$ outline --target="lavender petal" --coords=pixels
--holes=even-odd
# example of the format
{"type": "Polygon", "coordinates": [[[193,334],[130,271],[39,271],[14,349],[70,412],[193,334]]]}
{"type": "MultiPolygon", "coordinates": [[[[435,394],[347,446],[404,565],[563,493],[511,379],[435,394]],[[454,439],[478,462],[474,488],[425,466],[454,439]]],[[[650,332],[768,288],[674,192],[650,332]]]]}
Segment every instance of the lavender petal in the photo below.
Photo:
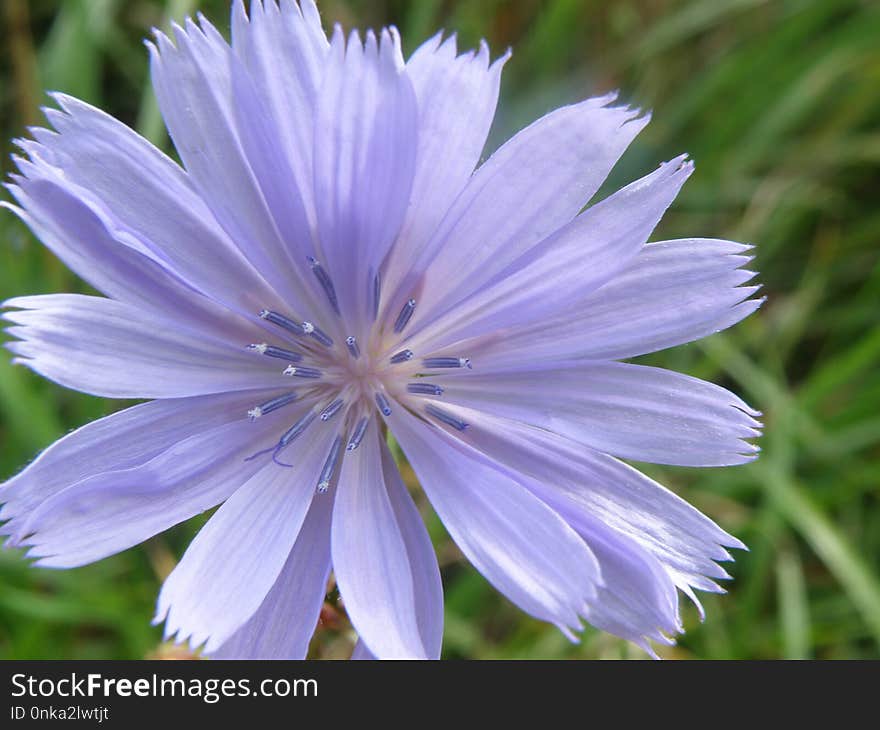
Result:
{"type": "Polygon", "coordinates": [[[572,311],[572,307],[587,294],[611,280],[635,258],[693,170],[693,165],[683,156],[659,166],[658,170],[631,184],[591,207],[572,221],[527,251],[493,279],[483,278],[481,289],[470,292],[459,303],[453,295],[447,296],[446,314],[437,316],[421,336],[435,348],[474,336],[538,322],[572,311]]]}
{"type": "Polygon", "coordinates": [[[413,265],[426,276],[425,299],[420,317],[424,320],[441,302],[460,299],[477,290],[533,246],[570,222],[597,191],[619,157],[648,121],[647,117],[639,118],[639,110],[608,106],[616,97],[607,95],[555,110],[521,131],[499,149],[476,172],[426,246],[423,257],[413,265]]]}
{"type": "Polygon", "coordinates": [[[353,625],[373,653],[380,658],[427,658],[417,623],[413,569],[384,480],[381,449],[376,422],[372,420],[359,448],[347,454],[341,470],[333,515],[332,552],[335,575],[353,625]]]}
{"type": "Polygon", "coordinates": [[[298,446],[293,469],[282,469],[271,463],[265,466],[229,498],[211,518],[194,539],[181,560],[166,580],[159,595],[155,623],[165,621],[165,637],[174,637],[177,642],[187,641],[194,648],[204,644],[207,654],[216,651],[254,615],[277,580],[293,548],[314,495],[314,486],[334,433],[323,429],[309,429],[298,446]]]}
{"type": "Polygon", "coordinates": [[[136,405],[85,425],[54,442],[26,468],[0,486],[0,520],[6,521],[0,528],[0,534],[10,535],[14,541],[23,536],[22,528],[29,515],[44,502],[72,485],[95,475],[130,470],[149,462],[178,443],[201,431],[210,431],[233,420],[242,421],[240,414],[254,401],[254,392],[226,394],[177,399],[164,399],[136,405]]]}
{"type": "Polygon", "coordinates": [[[428,425],[401,408],[388,419],[394,434],[407,456],[432,504],[454,540],[475,567],[500,591],[527,613],[558,625],[565,630],[579,630],[580,615],[586,602],[594,598],[601,579],[595,558],[581,538],[554,512],[520,485],[510,473],[441,430],[428,425]]]}
{"type": "Polygon", "coordinates": [[[755,419],[756,412],[730,391],[702,380],[660,368],[613,362],[606,363],[582,362],[560,367],[528,368],[477,374],[451,379],[445,384],[444,401],[461,405],[549,430],[600,451],[641,461],[690,466],[714,466],[746,463],[756,458],[758,448],[747,441],[760,435],[760,422],[755,419]]]}
{"type": "Polygon", "coordinates": [[[413,86],[404,72],[397,30],[383,30],[379,39],[370,31],[363,42],[355,32],[346,40],[338,26],[333,35],[323,85],[317,102],[314,156],[317,219],[329,274],[338,293],[343,314],[349,320],[358,321],[372,283],[366,272],[377,270],[397,235],[410,197],[417,142],[417,109],[413,86]]]}
{"type": "Polygon", "coordinates": [[[182,440],[143,464],[132,468],[109,471],[88,476],[46,499],[21,522],[17,533],[28,536],[18,541],[18,546],[29,546],[28,557],[39,558],[36,564],[43,567],[70,568],[93,562],[133,546],[224,501],[261,468],[260,464],[244,460],[271,432],[271,426],[252,428],[249,423],[238,421],[201,432],[182,440]]]}
{"type": "Polygon", "coordinates": [[[210,656],[215,659],[304,659],[321,611],[331,566],[330,559],[330,528],[332,499],[314,499],[291,552],[274,585],[252,617],[215,651],[210,656]]]}
{"type": "Polygon", "coordinates": [[[246,351],[232,343],[222,343],[180,328],[170,315],[162,317],[110,299],[72,294],[56,294],[16,298],[5,302],[3,306],[17,309],[3,313],[2,318],[15,324],[5,331],[20,340],[6,343],[6,347],[17,355],[15,361],[66,387],[111,398],[175,398],[236,390],[278,388],[277,369],[269,365],[257,366],[246,351]]]}
{"type": "Polygon", "coordinates": [[[47,110],[45,115],[58,133],[37,129],[33,131],[37,141],[28,143],[27,149],[32,159],[32,167],[25,173],[28,178],[51,180],[69,195],[82,200],[114,235],[118,243],[140,252],[200,292],[242,314],[275,301],[274,293],[243,257],[232,241],[217,224],[211,212],[181,168],[152,145],[120,122],[86,103],[62,94],[52,96],[63,111],[47,110]]]}

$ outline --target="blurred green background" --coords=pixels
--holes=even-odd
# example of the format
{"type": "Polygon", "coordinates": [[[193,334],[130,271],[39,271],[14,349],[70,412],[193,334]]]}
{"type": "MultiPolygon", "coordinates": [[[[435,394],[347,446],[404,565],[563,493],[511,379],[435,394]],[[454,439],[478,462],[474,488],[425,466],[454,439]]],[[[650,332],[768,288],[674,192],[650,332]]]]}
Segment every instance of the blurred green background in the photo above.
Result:
{"type": "MultiPolygon", "coordinates": [[[[608,184],[614,186],[652,170],[658,162],[687,150],[698,164],[694,175],[654,237],[719,236],[757,244],[755,264],[769,301],[755,317],[707,340],[643,359],[730,386],[767,415],[762,458],[750,466],[715,470],[645,468],[747,543],[752,551],[737,555],[729,595],[704,597],[708,618],[702,625],[690,604],[683,607],[687,634],[660,654],[672,658],[880,658],[880,226],[880,3],[870,0],[459,0],[318,0],[326,25],[339,20],[348,26],[399,25],[408,52],[438,28],[457,29],[464,49],[486,36],[495,54],[515,49],[504,76],[499,112],[487,152],[529,121],[556,106],[619,87],[625,100],[655,110],[654,120],[620,163],[608,184]]],[[[3,177],[10,171],[8,140],[39,121],[44,88],[62,90],[101,106],[168,150],[169,146],[148,81],[142,36],[199,8],[222,29],[228,28],[228,0],[0,0],[0,151],[3,177]]],[[[0,550],[0,658],[129,658],[177,656],[149,623],[159,585],[200,525],[198,519],[102,563],[67,572],[31,569],[17,553],[0,550]]],[[[522,615],[466,565],[433,516],[425,509],[440,556],[446,593],[445,657],[618,658],[645,656],[623,642],[588,628],[580,645],[571,645],[553,628],[522,615]]],[[[72,393],[11,365],[0,356],[0,478],[8,477],[64,432],[125,405],[72,393]]],[[[12,215],[0,215],[0,299],[21,294],[83,290],[83,286],[37,243],[12,215]]],[[[329,602],[311,654],[343,658],[350,649],[351,627],[329,602]]]]}

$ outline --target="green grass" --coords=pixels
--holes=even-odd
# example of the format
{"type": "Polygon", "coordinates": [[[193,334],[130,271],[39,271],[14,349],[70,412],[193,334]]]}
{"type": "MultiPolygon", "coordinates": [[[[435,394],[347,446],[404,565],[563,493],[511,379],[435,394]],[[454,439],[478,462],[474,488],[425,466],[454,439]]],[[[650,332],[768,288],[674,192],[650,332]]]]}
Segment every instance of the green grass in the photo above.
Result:
{"type": "MultiPolygon", "coordinates": [[[[513,45],[490,148],[549,108],[617,87],[627,101],[655,110],[654,120],[612,175],[609,188],[644,173],[663,160],[687,150],[698,167],[655,237],[720,236],[756,243],[756,266],[769,301],[759,313],[727,333],[643,359],[730,386],[766,414],[762,458],[747,467],[713,470],[645,468],[750,545],[733,566],[729,595],[706,597],[707,621],[701,625],[693,608],[685,607],[686,636],[662,655],[681,658],[880,658],[880,211],[880,45],[880,5],[858,0],[617,0],[430,1],[426,2],[329,0],[320,4],[326,21],[362,26],[393,22],[401,28],[408,50],[438,28],[457,29],[464,46],[486,36],[496,54],[513,45]]],[[[191,0],[4,1],[0,37],[0,147],[4,176],[9,170],[7,141],[38,120],[44,87],[75,94],[110,111],[167,149],[169,145],[148,84],[143,37],[151,27],[194,10],[191,0]]],[[[15,553],[0,552],[0,656],[11,658],[133,658],[156,654],[161,635],[149,622],[160,579],[199,526],[189,523],[102,563],[64,573],[32,569],[15,553]]],[[[556,630],[520,614],[464,563],[435,518],[428,520],[441,557],[446,593],[445,654],[450,657],[638,657],[641,653],[608,636],[588,629],[581,644],[571,646],[556,630]]],[[[48,384],[0,359],[0,478],[12,474],[60,434],[120,406],[48,384]]],[[[0,216],[0,297],[84,288],[10,216],[0,216]]],[[[347,651],[348,631],[343,619],[318,633],[314,655],[341,656],[347,651]]],[[[211,0],[198,6],[222,27],[226,26],[226,0],[211,0]]]]}

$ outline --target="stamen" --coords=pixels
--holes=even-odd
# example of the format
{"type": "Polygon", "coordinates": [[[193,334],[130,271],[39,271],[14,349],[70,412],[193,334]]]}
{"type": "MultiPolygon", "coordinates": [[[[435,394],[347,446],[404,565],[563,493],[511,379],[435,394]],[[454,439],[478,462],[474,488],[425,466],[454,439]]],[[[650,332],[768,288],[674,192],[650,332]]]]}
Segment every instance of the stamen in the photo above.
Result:
{"type": "Polygon", "coordinates": [[[383,415],[387,416],[391,415],[392,411],[388,399],[381,393],[377,392],[375,395],[375,399],[376,403],[383,415]]]}
{"type": "Polygon", "coordinates": [[[391,364],[398,364],[409,361],[413,358],[413,352],[408,349],[399,352],[394,355],[390,359],[391,364]]]}
{"type": "Polygon", "coordinates": [[[312,323],[304,320],[301,327],[301,332],[312,337],[324,346],[329,347],[333,347],[333,340],[325,333],[312,323]]]}
{"type": "Polygon", "coordinates": [[[302,355],[298,353],[285,349],[272,346],[265,343],[248,345],[248,348],[260,354],[279,359],[285,360],[289,362],[297,362],[302,360],[302,355]]]}
{"type": "Polygon", "coordinates": [[[327,421],[337,413],[344,404],[344,400],[340,398],[335,400],[323,410],[320,417],[322,421],[327,421]]]}
{"type": "Polygon", "coordinates": [[[272,459],[276,464],[286,467],[292,467],[292,465],[281,462],[277,459],[279,453],[287,446],[304,432],[316,417],[315,411],[310,411],[283,434],[278,443],[274,446],[260,451],[245,459],[245,461],[251,461],[266,453],[273,452],[272,459]]]}
{"type": "Polygon", "coordinates": [[[341,435],[337,435],[333,443],[320,475],[316,490],[320,495],[328,491],[332,477],[336,469],[341,453],[342,438],[341,435]]]}
{"type": "Polygon", "coordinates": [[[426,383],[409,383],[407,386],[407,391],[412,394],[427,395],[439,396],[443,394],[443,388],[437,385],[426,383]]]}
{"type": "Polygon", "coordinates": [[[436,407],[429,403],[425,408],[425,411],[430,415],[442,422],[460,431],[464,431],[468,428],[469,424],[436,407]]]}
{"type": "Polygon", "coordinates": [[[349,351],[351,355],[354,359],[358,359],[360,356],[360,349],[358,345],[356,337],[352,336],[348,336],[346,339],[346,344],[349,351]]]}
{"type": "Polygon", "coordinates": [[[397,334],[401,333],[406,326],[413,314],[416,304],[416,299],[410,298],[403,306],[398,316],[394,326],[394,332],[397,334]]]}
{"type": "Polygon", "coordinates": [[[289,365],[283,372],[284,375],[297,377],[310,378],[321,378],[321,371],[315,368],[309,367],[289,365]]]}
{"type": "Polygon", "coordinates": [[[467,358],[442,357],[423,358],[423,363],[426,368],[432,369],[455,368],[466,368],[471,369],[471,361],[467,358]]]}
{"type": "Polygon", "coordinates": [[[381,284],[379,272],[371,273],[372,281],[371,293],[370,310],[373,316],[373,321],[375,321],[378,317],[381,289],[381,284]]]}
{"type": "Polygon", "coordinates": [[[347,448],[348,451],[352,451],[358,448],[362,440],[369,423],[369,417],[363,417],[356,425],[348,443],[347,448]]]}
{"type": "Polygon", "coordinates": [[[292,392],[279,396],[253,408],[246,414],[253,420],[282,407],[296,400],[297,396],[296,392],[292,392]]]}
{"type": "Polygon", "coordinates": [[[259,312],[259,317],[296,335],[301,335],[303,330],[301,325],[295,321],[284,316],[276,312],[264,309],[259,312]]]}
{"type": "Polygon", "coordinates": [[[332,282],[328,274],[318,260],[313,257],[309,256],[308,260],[311,267],[312,271],[322,287],[327,297],[329,302],[337,315],[339,315],[340,311],[337,296],[332,282]]]}

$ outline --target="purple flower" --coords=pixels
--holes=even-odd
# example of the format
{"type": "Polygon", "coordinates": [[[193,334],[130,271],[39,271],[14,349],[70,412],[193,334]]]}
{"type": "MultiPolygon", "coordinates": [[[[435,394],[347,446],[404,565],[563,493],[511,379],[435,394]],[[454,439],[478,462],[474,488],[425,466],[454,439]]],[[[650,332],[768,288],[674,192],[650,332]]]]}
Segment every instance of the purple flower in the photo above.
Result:
{"type": "Polygon", "coordinates": [[[14,360],[67,387],[105,397],[153,399],[80,428],[60,440],[0,489],[2,532],[44,567],[69,568],[101,559],[220,504],[162,587],[156,616],[168,635],[218,657],[304,657],[332,570],[360,641],[354,656],[439,657],[442,631],[442,588],[431,542],[385,442],[385,428],[394,435],[452,538],[477,569],[514,604],[572,636],[586,622],[650,649],[681,631],[677,592],[718,591],[727,549],[744,546],[674,494],[617,459],[695,466],[737,465],[756,458],[759,414],[724,388],[669,371],[619,361],[697,339],[732,325],[758,308],[745,245],[708,238],[645,243],[694,167],[683,155],[581,212],[648,118],[605,95],[553,111],[516,135],[475,171],[495,110],[504,56],[490,63],[489,48],[457,55],[455,37],[433,37],[404,62],[396,29],[325,37],[314,3],[257,2],[233,8],[231,47],[204,18],[150,44],[153,83],[182,168],[120,123],[82,102],[60,94],[46,115],[54,130],[34,129],[9,187],[19,205],[9,205],[59,258],[106,297],[63,294],[15,298],[5,303],[14,360]]]}

